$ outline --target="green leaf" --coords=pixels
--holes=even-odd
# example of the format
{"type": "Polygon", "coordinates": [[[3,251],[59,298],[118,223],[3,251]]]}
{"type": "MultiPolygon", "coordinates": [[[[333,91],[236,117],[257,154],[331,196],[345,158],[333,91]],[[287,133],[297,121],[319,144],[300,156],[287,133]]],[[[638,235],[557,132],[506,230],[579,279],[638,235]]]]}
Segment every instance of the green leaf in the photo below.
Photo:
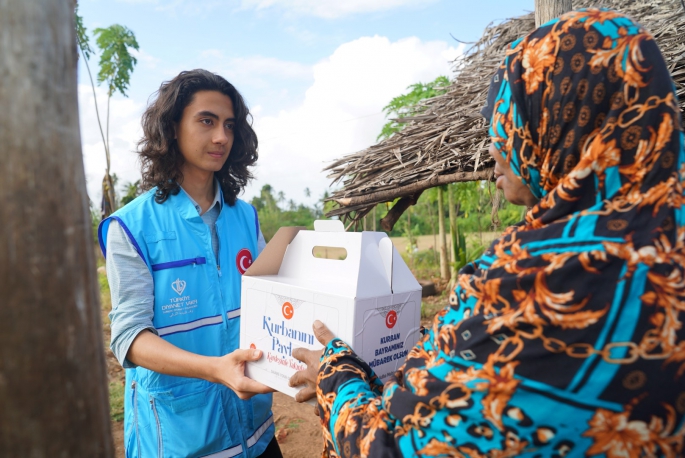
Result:
{"type": "MultiPolygon", "coordinates": [[[[408,93],[393,98],[383,109],[387,116],[405,117],[415,115],[420,113],[420,108],[416,106],[421,100],[437,96],[445,93],[449,84],[449,79],[445,76],[439,76],[434,81],[427,83],[416,83],[407,87],[408,93]]],[[[377,140],[386,139],[399,132],[403,128],[404,124],[391,120],[383,126],[381,133],[378,135],[377,140]]]]}
{"type": "Polygon", "coordinates": [[[124,26],[115,24],[107,28],[98,28],[93,31],[96,38],[96,43],[101,52],[99,64],[100,68],[98,75],[98,83],[107,82],[108,88],[108,94],[110,97],[117,91],[126,96],[126,91],[130,82],[130,77],[137,60],[130,52],[131,49],[139,50],[139,46],[132,31],[124,26]]]}
{"type": "Polygon", "coordinates": [[[78,44],[84,55],[87,60],[93,52],[90,46],[89,39],[86,28],[83,24],[83,18],[78,15],[78,4],[75,9],[75,19],[76,33],[78,44]]]}

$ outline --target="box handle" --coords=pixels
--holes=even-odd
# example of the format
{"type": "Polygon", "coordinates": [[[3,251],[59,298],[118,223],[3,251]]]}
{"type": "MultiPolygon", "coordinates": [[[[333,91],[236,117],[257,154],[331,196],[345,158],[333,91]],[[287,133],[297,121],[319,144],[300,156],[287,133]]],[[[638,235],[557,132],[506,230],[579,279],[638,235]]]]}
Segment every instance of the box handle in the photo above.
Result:
{"type": "Polygon", "coordinates": [[[334,260],[339,260],[341,261],[347,259],[347,251],[344,247],[324,246],[317,246],[312,247],[312,255],[316,258],[320,258],[334,260]],[[339,251],[342,250],[342,253],[339,251]]]}
{"type": "Polygon", "coordinates": [[[314,220],[314,228],[316,232],[345,232],[344,226],[341,220],[314,220]]]}

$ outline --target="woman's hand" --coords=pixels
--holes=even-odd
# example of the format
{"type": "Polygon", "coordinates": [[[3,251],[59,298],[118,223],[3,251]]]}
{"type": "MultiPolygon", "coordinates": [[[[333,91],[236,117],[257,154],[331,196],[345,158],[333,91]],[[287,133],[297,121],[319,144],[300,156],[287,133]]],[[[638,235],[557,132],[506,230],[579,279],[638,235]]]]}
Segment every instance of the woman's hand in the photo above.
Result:
{"type": "MultiPolygon", "coordinates": [[[[302,348],[295,348],[292,353],[293,357],[306,364],[307,369],[296,372],[290,379],[288,384],[292,387],[306,385],[297,393],[295,398],[297,402],[304,402],[316,396],[316,386],[320,360],[324,350],[309,350],[302,348]]],[[[313,324],[313,332],[319,342],[325,347],[329,342],[335,338],[332,332],[320,321],[316,320],[313,324]]],[[[319,410],[314,410],[317,414],[319,410]]]]}

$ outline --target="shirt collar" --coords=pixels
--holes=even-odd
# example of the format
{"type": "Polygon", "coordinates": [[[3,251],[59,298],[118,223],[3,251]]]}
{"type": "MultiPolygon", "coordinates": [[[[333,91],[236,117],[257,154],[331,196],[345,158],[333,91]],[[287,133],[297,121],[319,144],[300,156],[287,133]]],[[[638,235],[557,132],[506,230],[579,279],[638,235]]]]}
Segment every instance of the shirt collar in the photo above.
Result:
{"type": "MultiPolygon", "coordinates": [[[[221,210],[223,206],[223,195],[219,181],[215,177],[214,181],[215,193],[214,199],[207,211],[211,210],[217,205],[219,206],[219,210],[221,210]]],[[[202,211],[198,203],[181,187],[181,189],[187,196],[190,200],[194,207],[197,211],[200,216],[202,211]]]]}

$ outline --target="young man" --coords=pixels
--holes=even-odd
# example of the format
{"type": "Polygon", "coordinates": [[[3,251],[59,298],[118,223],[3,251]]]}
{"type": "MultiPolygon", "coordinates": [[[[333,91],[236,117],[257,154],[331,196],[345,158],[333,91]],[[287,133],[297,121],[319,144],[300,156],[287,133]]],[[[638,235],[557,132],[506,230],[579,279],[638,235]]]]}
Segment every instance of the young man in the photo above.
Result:
{"type": "Polygon", "coordinates": [[[264,245],[255,208],[236,198],[252,176],[248,169],[257,161],[257,138],[248,121],[249,112],[239,92],[223,78],[201,69],[182,73],[163,85],[143,116],[143,138],[138,142],[144,188],[149,190],[102,222],[98,231],[112,295],[111,349],[126,370],[124,437],[127,457],[153,456],[166,457],[282,457],[274,436],[273,416],[271,412],[271,389],[244,376],[244,362],[260,359],[261,351],[239,349],[240,292],[241,276],[264,245]]]}

